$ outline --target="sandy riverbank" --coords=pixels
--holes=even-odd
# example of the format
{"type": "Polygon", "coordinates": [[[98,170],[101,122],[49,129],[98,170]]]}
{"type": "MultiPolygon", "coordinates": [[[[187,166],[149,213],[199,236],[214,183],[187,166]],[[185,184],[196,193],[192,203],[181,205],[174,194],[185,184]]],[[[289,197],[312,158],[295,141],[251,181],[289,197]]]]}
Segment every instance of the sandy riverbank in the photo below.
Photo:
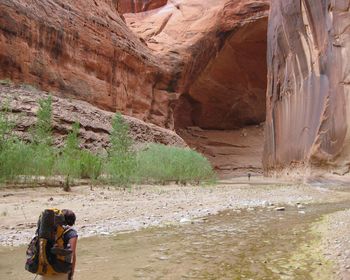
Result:
{"type": "Polygon", "coordinates": [[[326,216],[324,220],[324,226],[322,231],[323,241],[323,250],[326,258],[333,262],[336,268],[336,279],[349,280],[350,278],[350,214],[350,210],[346,210],[331,214],[326,216]]]}
{"type": "Polygon", "coordinates": [[[97,235],[108,235],[112,233],[138,229],[151,226],[159,226],[187,222],[197,217],[215,214],[220,211],[228,209],[256,207],[276,207],[283,204],[312,203],[336,201],[349,198],[350,194],[338,191],[304,185],[290,185],[279,182],[272,182],[262,178],[254,178],[249,184],[244,178],[233,181],[229,181],[213,186],[180,186],[176,185],[162,186],[139,186],[124,190],[111,187],[95,187],[91,190],[89,186],[82,186],[74,187],[71,192],[67,193],[58,188],[1,189],[0,194],[0,245],[18,245],[27,243],[34,233],[38,216],[43,209],[52,207],[73,209],[77,215],[77,222],[76,227],[81,237],[97,235]]]}

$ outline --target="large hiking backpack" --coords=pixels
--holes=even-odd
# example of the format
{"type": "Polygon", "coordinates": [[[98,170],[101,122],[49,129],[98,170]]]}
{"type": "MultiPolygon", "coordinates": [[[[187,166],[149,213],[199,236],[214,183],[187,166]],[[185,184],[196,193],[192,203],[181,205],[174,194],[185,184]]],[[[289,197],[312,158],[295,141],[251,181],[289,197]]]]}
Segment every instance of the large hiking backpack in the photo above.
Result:
{"type": "Polygon", "coordinates": [[[64,215],[60,209],[46,209],[41,214],[38,221],[38,225],[35,236],[31,241],[26,252],[27,258],[25,266],[25,269],[32,273],[43,275],[53,275],[59,273],[69,273],[72,268],[71,259],[72,251],[68,249],[64,248],[64,236],[71,228],[66,226],[64,215]]]}

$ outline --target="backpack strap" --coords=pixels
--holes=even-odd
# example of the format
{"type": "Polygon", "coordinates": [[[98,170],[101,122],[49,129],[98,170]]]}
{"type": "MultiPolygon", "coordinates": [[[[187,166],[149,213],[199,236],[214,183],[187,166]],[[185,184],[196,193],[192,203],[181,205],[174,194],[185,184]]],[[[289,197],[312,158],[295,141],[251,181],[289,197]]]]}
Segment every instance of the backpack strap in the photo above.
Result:
{"type": "Polygon", "coordinates": [[[56,238],[56,242],[60,239],[62,238],[63,240],[63,236],[67,233],[72,230],[72,227],[68,226],[62,233],[61,235],[56,238]]]}

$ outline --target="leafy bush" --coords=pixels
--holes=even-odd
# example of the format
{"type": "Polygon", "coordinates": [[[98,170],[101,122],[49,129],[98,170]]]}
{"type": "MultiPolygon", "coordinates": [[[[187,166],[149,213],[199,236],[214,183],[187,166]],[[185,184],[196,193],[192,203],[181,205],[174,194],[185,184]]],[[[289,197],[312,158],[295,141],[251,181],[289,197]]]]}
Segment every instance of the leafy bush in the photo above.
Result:
{"type": "Polygon", "coordinates": [[[136,176],[140,181],[147,182],[152,182],[165,183],[171,181],[175,181],[179,183],[196,183],[213,180],[215,177],[213,170],[209,162],[205,157],[193,150],[168,146],[157,144],[151,144],[144,150],[139,152],[137,156],[137,167],[136,176]]]}
{"type": "Polygon", "coordinates": [[[85,150],[82,150],[79,157],[81,166],[81,175],[80,173],[81,178],[85,178],[92,179],[96,180],[101,175],[102,169],[102,161],[101,157],[90,152],[85,150]]]}
{"type": "Polygon", "coordinates": [[[50,95],[47,99],[43,99],[39,100],[39,108],[37,112],[37,120],[31,132],[32,138],[32,143],[28,145],[27,149],[31,150],[32,154],[32,158],[28,161],[28,165],[29,173],[36,176],[48,176],[52,175],[55,158],[55,151],[52,145],[52,98],[50,95]]]}
{"type": "Polygon", "coordinates": [[[39,108],[37,114],[37,121],[31,131],[32,139],[32,143],[38,145],[44,145],[48,146],[52,145],[52,123],[51,125],[52,119],[52,98],[50,95],[47,99],[43,99],[39,100],[39,108]]]}
{"type": "Polygon", "coordinates": [[[68,184],[70,178],[85,178],[96,179],[100,176],[102,168],[102,161],[100,157],[91,153],[91,152],[80,149],[78,136],[80,127],[78,123],[74,123],[72,127],[72,131],[68,134],[65,145],[60,155],[57,160],[56,167],[59,174],[67,176],[67,180],[68,184]]]}
{"type": "Polygon", "coordinates": [[[152,144],[137,153],[133,149],[133,141],[129,134],[129,127],[120,114],[116,114],[112,121],[112,128],[107,158],[94,154],[79,147],[79,124],[73,124],[72,131],[68,134],[65,145],[62,149],[56,149],[52,146],[53,142],[51,119],[52,121],[52,98],[39,100],[39,109],[37,113],[37,122],[30,131],[32,139],[31,143],[27,143],[18,139],[13,132],[16,123],[10,119],[8,104],[1,105],[0,116],[0,182],[19,181],[32,181],[41,176],[46,178],[53,175],[62,175],[66,177],[66,187],[69,188],[70,182],[76,178],[87,178],[95,180],[101,178],[102,171],[106,172],[102,178],[106,178],[107,182],[120,186],[128,186],[132,183],[166,183],[172,181],[180,183],[196,183],[213,180],[215,176],[210,164],[206,158],[193,150],[166,146],[157,144],[152,144]]]}
{"type": "Polygon", "coordinates": [[[66,140],[65,145],[57,160],[56,165],[57,170],[59,174],[72,178],[76,178],[80,177],[81,170],[80,163],[78,159],[79,149],[78,134],[79,130],[79,126],[76,122],[72,127],[72,131],[68,134],[66,140]]]}
{"type": "Polygon", "coordinates": [[[12,132],[15,125],[13,121],[10,120],[9,115],[9,109],[8,102],[4,102],[1,106],[0,111],[0,150],[4,149],[4,145],[9,141],[10,141],[13,136],[12,132]]]}
{"type": "Polygon", "coordinates": [[[51,137],[51,131],[46,127],[51,127],[51,110],[47,110],[48,108],[44,108],[46,104],[44,100],[40,105],[38,112],[38,120],[32,132],[32,137],[34,142],[29,144],[20,140],[13,134],[14,122],[9,119],[9,110],[7,105],[3,105],[0,115],[0,177],[3,181],[10,180],[14,180],[19,176],[23,176],[19,179],[26,179],[26,177],[47,176],[52,175],[52,170],[55,158],[54,149],[48,144],[51,137]]]}
{"type": "Polygon", "coordinates": [[[9,180],[14,181],[17,176],[27,174],[30,172],[28,163],[32,158],[32,152],[24,142],[18,141],[9,141],[1,147],[3,148],[0,151],[0,175],[1,181],[7,181],[9,180]]]}
{"type": "Polygon", "coordinates": [[[133,142],[131,137],[129,135],[129,128],[128,124],[124,121],[120,113],[116,113],[112,121],[112,129],[110,137],[110,147],[108,150],[108,155],[106,167],[107,176],[110,183],[115,184],[119,186],[127,186],[131,183],[135,168],[135,153],[132,147],[133,142]]]}
{"type": "Polygon", "coordinates": [[[12,83],[12,81],[8,78],[6,79],[1,79],[0,81],[0,85],[11,85],[12,83]]]}

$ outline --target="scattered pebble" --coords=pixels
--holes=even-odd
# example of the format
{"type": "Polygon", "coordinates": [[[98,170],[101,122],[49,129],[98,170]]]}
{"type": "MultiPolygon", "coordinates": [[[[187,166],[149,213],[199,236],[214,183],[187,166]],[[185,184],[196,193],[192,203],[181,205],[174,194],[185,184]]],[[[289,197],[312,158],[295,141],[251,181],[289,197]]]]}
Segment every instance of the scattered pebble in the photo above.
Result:
{"type": "Polygon", "coordinates": [[[180,223],[191,223],[191,220],[188,218],[182,218],[180,221],[180,223]]]}

